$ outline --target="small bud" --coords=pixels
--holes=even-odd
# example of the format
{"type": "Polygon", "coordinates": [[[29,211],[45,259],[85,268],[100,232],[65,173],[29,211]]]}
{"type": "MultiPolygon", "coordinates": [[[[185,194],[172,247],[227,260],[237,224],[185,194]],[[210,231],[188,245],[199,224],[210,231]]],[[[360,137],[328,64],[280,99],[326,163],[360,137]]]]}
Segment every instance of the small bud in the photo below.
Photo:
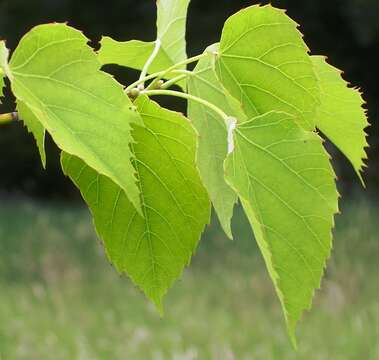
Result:
{"type": "Polygon", "coordinates": [[[162,80],[158,80],[156,86],[157,89],[159,89],[164,85],[165,81],[161,79],[162,80]]]}
{"type": "Polygon", "coordinates": [[[165,81],[161,79],[157,81],[152,85],[154,86],[149,85],[151,86],[150,88],[154,90],[159,89],[161,89],[165,82],[165,81]]]}
{"type": "Polygon", "coordinates": [[[137,98],[140,94],[140,90],[138,88],[134,88],[132,89],[128,92],[128,96],[133,99],[137,98]]]}

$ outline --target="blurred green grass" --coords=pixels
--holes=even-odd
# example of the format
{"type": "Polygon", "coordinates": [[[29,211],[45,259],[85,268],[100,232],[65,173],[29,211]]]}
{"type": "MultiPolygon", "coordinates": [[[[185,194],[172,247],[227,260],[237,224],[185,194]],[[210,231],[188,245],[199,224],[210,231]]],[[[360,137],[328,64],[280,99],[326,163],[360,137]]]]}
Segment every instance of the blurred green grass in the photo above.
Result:
{"type": "Polygon", "coordinates": [[[343,203],[343,214],[338,216],[333,252],[321,290],[317,292],[312,312],[306,314],[298,330],[298,351],[294,352],[287,337],[280,307],[245,218],[239,208],[234,219],[235,241],[226,240],[215,221],[208,228],[190,268],[169,293],[165,302],[165,316],[161,319],[157,312],[125,276],[120,277],[106,260],[101,243],[96,239],[88,212],[84,209],[66,205],[1,200],[0,213],[0,360],[27,359],[173,359],[177,360],[204,359],[228,360],[237,359],[353,359],[379,359],[379,223],[379,208],[365,199],[343,203]]]}

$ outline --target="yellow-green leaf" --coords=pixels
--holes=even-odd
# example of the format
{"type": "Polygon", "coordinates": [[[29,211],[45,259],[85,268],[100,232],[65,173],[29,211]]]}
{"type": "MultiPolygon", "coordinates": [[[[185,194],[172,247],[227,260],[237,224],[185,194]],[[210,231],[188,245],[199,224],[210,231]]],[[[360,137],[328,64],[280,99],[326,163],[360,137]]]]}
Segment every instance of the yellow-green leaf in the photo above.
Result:
{"type": "Polygon", "coordinates": [[[126,272],[131,278],[157,306],[161,310],[163,297],[167,290],[181,274],[185,266],[189,264],[192,255],[195,250],[204,227],[209,222],[210,206],[206,191],[201,183],[195,163],[196,141],[196,133],[187,119],[180,114],[161,108],[157,104],[142,96],[136,100],[136,105],[145,123],[145,127],[136,126],[133,133],[136,143],[132,145],[135,158],[134,163],[138,176],[141,193],[143,218],[138,214],[120,187],[106,177],[102,176],[75,157],[63,153],[62,162],[65,173],[69,175],[81,191],[92,212],[98,234],[103,240],[110,260],[120,272],[126,272]]]}
{"type": "MultiPolygon", "coordinates": [[[[101,47],[99,51],[99,58],[102,64],[115,64],[141,70],[153,52],[158,40],[160,45],[158,53],[149,67],[148,72],[153,73],[167,69],[173,65],[186,59],[186,43],[185,39],[187,10],[190,0],[157,0],[157,40],[148,42],[133,40],[122,42],[116,41],[109,37],[104,37],[101,41],[101,47]]],[[[169,78],[175,77],[174,73],[166,77],[169,78]]],[[[179,83],[184,86],[183,82],[179,83]]]]}
{"type": "MultiPolygon", "coordinates": [[[[227,135],[227,130],[224,119],[210,109],[197,102],[188,100],[188,116],[199,133],[197,156],[197,162],[202,180],[208,191],[211,200],[219,219],[221,225],[228,237],[232,238],[231,226],[231,222],[234,206],[237,201],[237,197],[235,193],[225,181],[223,164],[226,157],[228,148],[227,135]]],[[[198,63],[188,80],[188,92],[192,95],[199,97],[219,107],[227,114],[231,116],[235,115],[235,111],[229,103],[230,97],[219,82],[217,78],[212,64],[213,60],[211,54],[209,56],[201,59],[198,63]]],[[[205,51],[211,51],[211,47],[205,51]]]]}
{"type": "Polygon", "coordinates": [[[265,6],[252,6],[238,12],[226,21],[222,34],[216,67],[219,78],[229,93],[240,101],[248,118],[271,111],[284,111],[295,116],[303,127],[307,129],[313,129],[316,106],[319,102],[319,91],[311,60],[308,54],[308,49],[304,42],[295,22],[286,15],[284,11],[269,5],[265,6]]]}
{"type": "Polygon", "coordinates": [[[186,41],[185,37],[186,31],[186,26],[187,12],[190,0],[157,0],[157,37],[161,42],[161,47],[171,60],[175,64],[186,59],[187,58],[186,49],[186,41]]]}
{"type": "Polygon", "coordinates": [[[34,114],[21,100],[17,100],[17,105],[18,117],[23,121],[29,132],[33,134],[38,148],[41,160],[43,167],[46,168],[46,163],[45,140],[45,129],[42,124],[34,114]]]}
{"type": "Polygon", "coordinates": [[[321,103],[316,116],[316,126],[341,150],[351,163],[362,182],[361,172],[364,166],[363,160],[367,158],[365,149],[368,145],[364,129],[369,125],[367,120],[366,111],[363,109],[364,101],[359,90],[348,86],[348,83],[341,77],[341,71],[328,64],[323,56],[312,56],[313,65],[320,84],[320,95],[321,103]]]}
{"type": "Polygon", "coordinates": [[[297,124],[293,116],[282,112],[269,112],[237,126],[235,130],[235,151],[228,156],[225,164],[227,180],[238,194],[248,217],[282,305],[290,336],[295,341],[294,333],[296,324],[305,310],[310,308],[314,291],[319,287],[326,261],[330,254],[334,216],[338,209],[338,195],[335,184],[335,177],[328,155],[323,147],[321,138],[313,132],[306,131],[297,124]]]}
{"type": "MultiPolygon", "coordinates": [[[[121,66],[129,67],[138,70],[142,70],[147,60],[154,50],[155,46],[155,42],[146,42],[138,40],[133,40],[122,42],[116,41],[110,37],[104,36],[101,41],[101,47],[98,54],[99,59],[102,64],[117,64],[121,66]]],[[[173,63],[166,53],[162,50],[158,52],[158,53],[155,59],[149,67],[149,73],[154,73],[168,68],[173,65],[173,63]]]]}
{"type": "Polygon", "coordinates": [[[121,86],[109,75],[99,70],[101,66],[94,51],[87,44],[88,39],[79,31],[64,24],[49,24],[35,27],[23,37],[11,58],[9,76],[12,90],[18,101],[23,102],[50,134],[57,145],[66,152],[79,157],[95,170],[111,179],[121,187],[136,208],[140,209],[139,189],[136,184],[135,172],[130,160],[132,155],[129,146],[133,140],[130,133],[131,123],[143,123],[121,86]]]}
{"type": "MultiPolygon", "coordinates": [[[[5,41],[0,41],[0,97],[4,96],[3,95],[3,89],[5,84],[4,81],[5,78],[9,72],[8,57],[9,59],[9,51],[6,46],[5,41]]],[[[0,100],[0,105],[1,103],[1,98],[0,100]]]]}

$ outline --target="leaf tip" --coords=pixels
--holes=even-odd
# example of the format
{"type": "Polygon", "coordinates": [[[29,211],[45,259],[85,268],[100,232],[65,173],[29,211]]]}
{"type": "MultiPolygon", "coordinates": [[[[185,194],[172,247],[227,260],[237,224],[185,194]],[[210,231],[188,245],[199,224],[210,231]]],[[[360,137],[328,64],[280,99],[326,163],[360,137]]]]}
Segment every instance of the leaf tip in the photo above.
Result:
{"type": "Polygon", "coordinates": [[[162,297],[161,297],[157,299],[151,299],[155,307],[158,312],[161,319],[164,317],[164,309],[162,299],[162,297]]]}
{"type": "Polygon", "coordinates": [[[296,336],[296,324],[295,322],[292,326],[288,327],[288,332],[291,344],[294,350],[297,351],[298,349],[297,341],[296,336]]]}

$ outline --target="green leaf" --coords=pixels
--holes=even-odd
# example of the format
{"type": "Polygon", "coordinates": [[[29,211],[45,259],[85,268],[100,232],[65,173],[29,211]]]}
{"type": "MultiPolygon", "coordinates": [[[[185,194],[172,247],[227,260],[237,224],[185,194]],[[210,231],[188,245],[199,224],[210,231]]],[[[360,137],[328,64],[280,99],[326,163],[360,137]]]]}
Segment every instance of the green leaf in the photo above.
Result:
{"type": "Polygon", "coordinates": [[[304,42],[295,22],[288,17],[283,10],[278,9],[268,6],[251,6],[233,15],[226,22],[222,34],[216,67],[217,73],[222,83],[232,96],[241,101],[246,115],[250,118],[273,110],[286,112],[295,116],[303,127],[307,129],[314,129],[314,118],[316,107],[319,101],[319,91],[311,60],[308,54],[308,49],[304,42]]]}
{"type": "Polygon", "coordinates": [[[187,13],[190,0],[157,0],[157,37],[161,42],[161,47],[171,60],[173,64],[183,61],[187,58],[186,49],[186,42],[185,38],[187,13]]]}
{"type": "MultiPolygon", "coordinates": [[[[102,64],[117,64],[121,66],[129,67],[138,70],[142,70],[147,60],[153,51],[155,46],[155,42],[145,42],[137,40],[134,40],[122,42],[117,41],[109,37],[106,36],[101,39],[101,47],[98,54],[99,60],[102,64]]],[[[163,50],[160,50],[149,68],[149,73],[154,73],[168,68],[174,64],[163,50]]]]}
{"type": "Polygon", "coordinates": [[[142,96],[135,101],[146,127],[136,126],[133,135],[136,141],[134,145],[135,163],[141,190],[143,217],[139,216],[120,188],[109,179],[100,175],[76,158],[63,153],[62,162],[64,170],[78,186],[91,209],[99,236],[103,239],[110,260],[120,272],[126,272],[154,303],[162,311],[162,298],[168,289],[181,274],[195,250],[204,227],[209,222],[210,208],[207,194],[201,183],[195,163],[196,135],[188,120],[178,113],[161,108],[155,103],[142,96]]]}
{"type": "Polygon", "coordinates": [[[42,164],[46,170],[46,163],[45,140],[45,129],[42,124],[34,114],[22,101],[18,100],[17,103],[17,109],[19,117],[24,123],[30,133],[32,133],[36,141],[37,146],[39,151],[42,164]]]}
{"type": "Polygon", "coordinates": [[[135,178],[135,172],[130,160],[132,155],[129,146],[132,141],[130,131],[131,123],[143,123],[121,86],[109,75],[100,71],[100,64],[94,51],[86,44],[88,40],[82,33],[64,24],[50,24],[36,27],[23,37],[10,62],[10,78],[13,92],[18,101],[22,101],[33,113],[61,149],[80,158],[99,173],[109,177],[123,189],[135,207],[140,210],[139,192],[135,178]]]}
{"type": "MultiPolygon", "coordinates": [[[[227,129],[224,120],[217,114],[205,106],[194,101],[188,100],[188,116],[198,131],[199,135],[197,157],[197,162],[203,183],[208,191],[209,195],[219,219],[222,227],[227,235],[232,238],[231,226],[230,225],[234,207],[238,197],[225,181],[223,164],[227,154],[228,145],[227,138],[227,129]]],[[[236,113],[229,103],[231,101],[230,97],[219,82],[214,71],[211,53],[209,57],[202,58],[198,63],[188,81],[188,92],[192,95],[199,97],[217,106],[227,114],[232,116],[236,113]]],[[[215,45],[205,50],[209,52],[216,50],[215,45]]]]}
{"type": "MultiPolygon", "coordinates": [[[[3,89],[5,85],[5,84],[4,80],[7,75],[9,72],[8,57],[9,59],[9,51],[6,46],[5,41],[0,41],[0,97],[1,97],[5,94],[3,94],[3,89]]],[[[1,99],[0,100],[0,105],[1,103],[1,99]]]]}
{"type": "MultiPolygon", "coordinates": [[[[155,73],[166,69],[177,63],[186,59],[186,42],[185,40],[187,11],[190,0],[157,0],[157,38],[160,42],[160,49],[156,57],[149,68],[149,73],[155,73]]],[[[134,40],[122,42],[116,41],[109,37],[104,37],[101,41],[101,47],[99,51],[99,58],[102,64],[116,64],[140,70],[142,70],[153,51],[155,46],[155,41],[149,42],[134,40]]],[[[175,74],[166,76],[168,78],[174,78],[175,74]]]]}
{"type": "Polygon", "coordinates": [[[305,309],[310,309],[314,290],[319,287],[324,268],[331,249],[331,231],[334,224],[334,215],[338,210],[338,195],[335,184],[335,176],[320,137],[313,132],[305,131],[297,124],[292,115],[281,112],[269,112],[237,126],[235,130],[235,149],[226,160],[226,178],[238,194],[248,217],[282,305],[290,336],[295,343],[294,333],[296,324],[305,309]]]}
{"type": "Polygon", "coordinates": [[[347,82],[341,77],[341,71],[328,64],[323,56],[312,56],[313,65],[320,84],[321,105],[318,109],[316,120],[316,126],[342,151],[352,164],[363,184],[363,181],[360,173],[364,166],[363,160],[367,158],[365,149],[368,145],[364,129],[369,125],[367,121],[366,112],[363,108],[364,102],[358,89],[349,87],[347,82]]]}

